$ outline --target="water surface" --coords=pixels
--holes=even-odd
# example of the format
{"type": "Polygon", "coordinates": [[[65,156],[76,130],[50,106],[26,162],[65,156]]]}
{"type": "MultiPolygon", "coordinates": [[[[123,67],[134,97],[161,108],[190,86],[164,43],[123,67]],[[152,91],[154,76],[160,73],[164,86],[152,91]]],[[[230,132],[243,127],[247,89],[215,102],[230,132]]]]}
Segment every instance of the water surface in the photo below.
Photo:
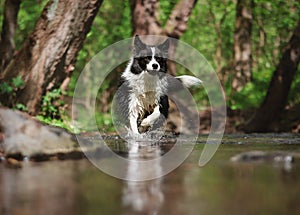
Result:
{"type": "MultiPolygon", "coordinates": [[[[194,148],[192,153],[182,165],[164,177],[144,182],[130,182],[117,179],[103,173],[90,163],[87,159],[58,161],[36,162],[24,162],[22,168],[18,169],[7,168],[4,164],[0,164],[0,214],[30,215],[35,214],[141,214],[176,214],[233,215],[265,215],[300,214],[299,198],[300,194],[300,163],[297,157],[293,163],[267,161],[257,162],[231,162],[230,158],[238,153],[252,150],[289,152],[300,153],[300,142],[298,136],[241,136],[227,136],[214,157],[206,166],[201,168],[197,165],[200,154],[204,146],[201,142],[205,142],[205,137],[200,138],[199,144],[194,148]]],[[[125,146],[116,150],[125,157],[143,155],[143,159],[159,156],[170,147],[166,142],[162,145],[153,145],[143,152],[135,150],[130,156],[125,146]]],[[[125,170],[127,174],[146,174],[150,171],[161,171],[160,163],[158,162],[148,169],[141,169],[137,166],[130,166],[125,170]]]]}

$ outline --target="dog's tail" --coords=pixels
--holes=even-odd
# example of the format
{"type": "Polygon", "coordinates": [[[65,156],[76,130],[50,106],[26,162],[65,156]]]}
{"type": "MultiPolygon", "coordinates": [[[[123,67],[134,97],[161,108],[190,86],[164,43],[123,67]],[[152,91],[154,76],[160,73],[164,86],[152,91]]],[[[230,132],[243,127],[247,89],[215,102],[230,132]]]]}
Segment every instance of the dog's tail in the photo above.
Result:
{"type": "Polygon", "coordinates": [[[202,84],[202,81],[200,79],[193,76],[185,75],[180,76],[174,77],[178,80],[186,87],[189,88],[194,86],[198,86],[202,84]]]}
{"type": "Polygon", "coordinates": [[[198,86],[202,84],[202,82],[200,79],[193,76],[187,75],[181,75],[183,76],[172,77],[174,76],[169,76],[168,79],[168,92],[177,92],[185,88],[190,88],[194,86],[198,86]]]}

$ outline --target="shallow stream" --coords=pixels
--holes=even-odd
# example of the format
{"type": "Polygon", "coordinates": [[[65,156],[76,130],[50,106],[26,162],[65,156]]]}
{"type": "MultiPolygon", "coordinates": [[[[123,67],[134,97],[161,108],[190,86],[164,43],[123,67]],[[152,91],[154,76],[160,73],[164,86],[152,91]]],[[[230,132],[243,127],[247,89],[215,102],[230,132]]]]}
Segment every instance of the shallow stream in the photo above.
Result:
{"type": "MultiPolygon", "coordinates": [[[[107,175],[99,170],[88,159],[74,160],[58,160],[42,162],[23,161],[23,168],[9,168],[0,163],[0,214],[26,215],[39,214],[102,214],[106,215],[119,214],[151,214],[182,215],[186,214],[221,215],[267,215],[300,214],[299,198],[300,194],[300,136],[292,134],[270,134],[254,135],[237,135],[225,136],[221,145],[211,161],[206,166],[199,168],[198,159],[203,148],[206,136],[201,136],[193,151],[183,164],[167,175],[157,179],[141,182],[124,181],[107,175]],[[243,152],[254,151],[272,153],[270,156],[235,161],[231,161],[231,157],[243,152]],[[292,160],[285,161],[271,155],[275,152],[281,155],[292,154],[292,160]]],[[[164,143],[160,145],[151,146],[151,150],[144,152],[146,157],[148,152],[150,157],[158,150],[165,151],[172,143],[164,143]]],[[[118,141],[118,147],[115,151],[125,158],[129,155],[124,142],[118,141]]],[[[134,170],[129,166],[125,171],[129,174],[134,174],[134,170]]],[[[147,169],[134,169],[143,175],[143,173],[147,174],[147,169]]],[[[151,167],[160,172],[160,164],[158,163],[151,167]]]]}

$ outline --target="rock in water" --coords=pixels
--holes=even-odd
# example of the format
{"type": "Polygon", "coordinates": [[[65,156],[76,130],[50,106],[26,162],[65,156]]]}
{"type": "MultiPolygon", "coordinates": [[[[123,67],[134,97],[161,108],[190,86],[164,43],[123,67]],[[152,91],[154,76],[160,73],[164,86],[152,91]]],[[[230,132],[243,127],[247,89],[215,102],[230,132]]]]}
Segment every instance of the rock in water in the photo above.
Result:
{"type": "Polygon", "coordinates": [[[21,112],[3,108],[0,108],[0,149],[2,149],[7,157],[15,157],[16,155],[20,155],[24,157],[31,157],[37,155],[47,155],[61,153],[69,153],[80,150],[80,149],[74,137],[69,133],[62,129],[48,126],[44,125],[31,117],[27,114],[21,112]]]}
{"type": "Polygon", "coordinates": [[[287,152],[281,151],[270,152],[264,151],[248,151],[236,155],[232,157],[231,158],[230,160],[234,162],[282,162],[291,163],[294,161],[294,157],[296,157],[296,154],[293,155],[293,154],[287,152]]]}

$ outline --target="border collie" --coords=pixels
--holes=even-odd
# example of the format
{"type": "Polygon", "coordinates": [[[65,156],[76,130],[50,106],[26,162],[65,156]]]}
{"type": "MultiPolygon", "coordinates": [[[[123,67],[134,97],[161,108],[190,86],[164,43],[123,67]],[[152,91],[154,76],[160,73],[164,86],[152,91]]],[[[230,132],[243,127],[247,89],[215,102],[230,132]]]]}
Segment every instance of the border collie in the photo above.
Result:
{"type": "MultiPolygon", "coordinates": [[[[127,127],[135,134],[137,134],[158,129],[163,125],[168,115],[169,103],[167,95],[171,88],[175,89],[179,86],[174,86],[175,82],[167,76],[167,64],[169,45],[169,38],[161,44],[154,46],[147,45],[140,40],[139,36],[135,36],[134,40],[133,55],[121,77],[121,81],[116,96],[117,108],[118,114],[121,114],[122,119],[127,120],[127,127]]],[[[192,76],[184,75],[182,76],[174,77],[185,87],[189,87],[201,84],[201,80],[192,76]]]]}

